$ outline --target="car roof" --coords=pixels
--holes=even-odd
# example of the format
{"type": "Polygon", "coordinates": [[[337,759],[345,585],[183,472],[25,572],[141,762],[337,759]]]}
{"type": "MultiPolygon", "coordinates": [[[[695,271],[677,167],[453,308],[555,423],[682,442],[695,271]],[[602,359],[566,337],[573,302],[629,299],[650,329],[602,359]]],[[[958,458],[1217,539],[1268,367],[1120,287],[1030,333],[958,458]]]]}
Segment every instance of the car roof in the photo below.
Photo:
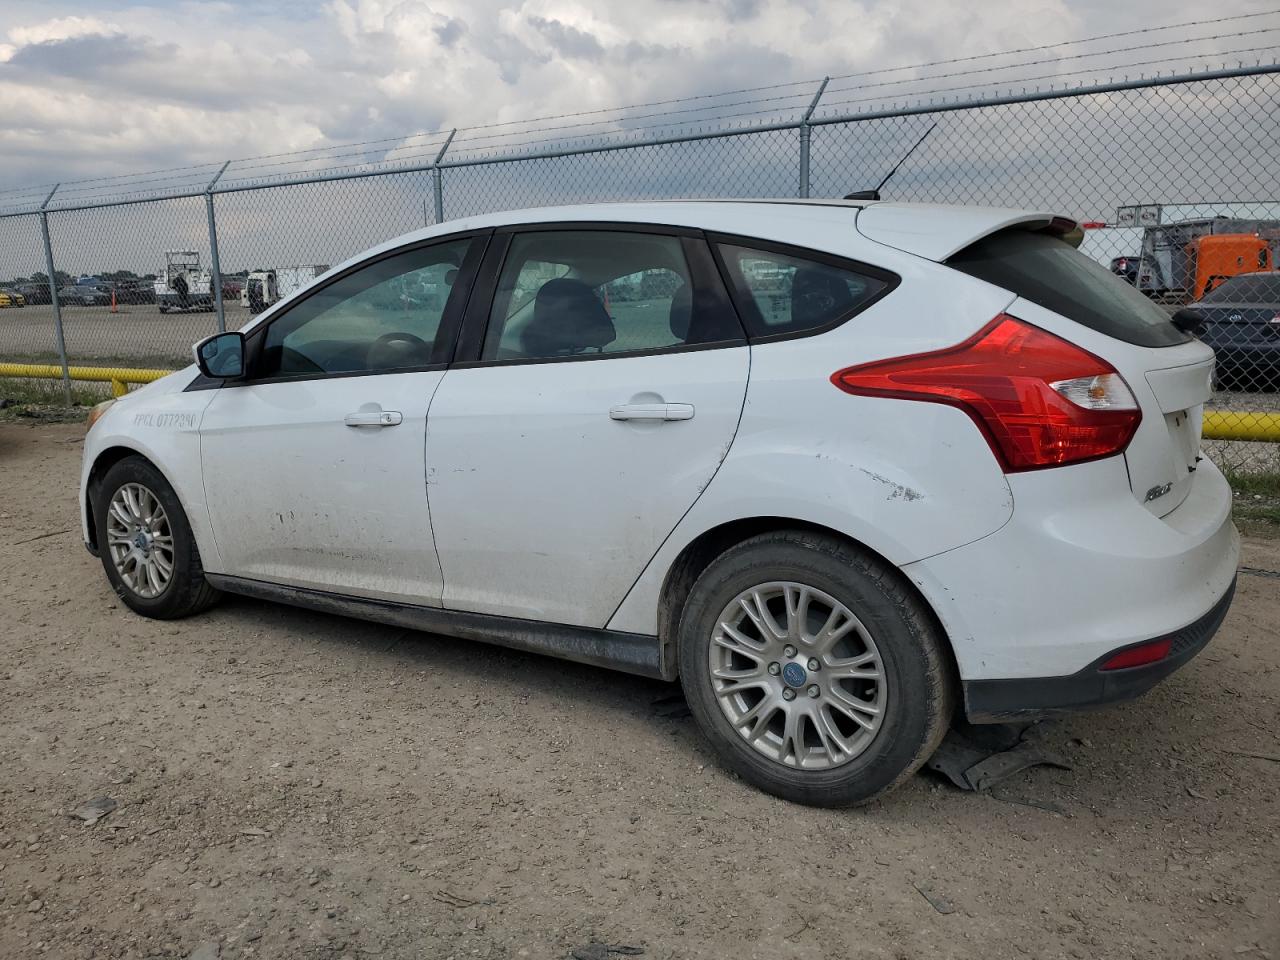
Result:
{"type": "Polygon", "coordinates": [[[723,199],[680,199],[582,204],[529,208],[481,214],[449,221],[405,235],[362,254],[357,259],[423,239],[476,229],[547,222],[616,222],[696,228],[769,239],[769,223],[783,217],[792,222],[806,219],[843,229],[845,223],[869,239],[930,260],[941,261],[984,236],[1012,226],[1044,224],[1056,220],[1073,224],[1075,219],[1047,210],[857,200],[778,198],[727,198],[723,199]],[[768,217],[762,217],[762,207],[771,207],[768,217]]]}

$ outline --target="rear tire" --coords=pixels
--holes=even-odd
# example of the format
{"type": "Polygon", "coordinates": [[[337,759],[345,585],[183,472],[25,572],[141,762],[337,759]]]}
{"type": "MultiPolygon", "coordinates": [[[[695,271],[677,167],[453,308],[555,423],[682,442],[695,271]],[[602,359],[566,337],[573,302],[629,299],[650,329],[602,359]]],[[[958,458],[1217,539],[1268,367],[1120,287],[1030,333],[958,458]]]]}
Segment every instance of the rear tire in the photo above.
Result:
{"type": "Polygon", "coordinates": [[[140,456],[129,456],[110,467],[97,487],[94,508],[97,543],[106,575],[118,597],[138,614],[157,619],[178,619],[203,611],[216,603],[222,594],[206,582],[199,552],[181,503],[167,480],[152,463],[140,456]]]}
{"type": "Polygon", "coordinates": [[[897,787],[925,763],[938,746],[951,723],[955,693],[943,635],[927,608],[895,568],[868,552],[833,536],[805,531],[778,531],[757,536],[727,550],[700,575],[690,592],[677,630],[681,681],[693,715],[725,764],[760,789],[793,802],[824,807],[863,805],[897,787]]]}

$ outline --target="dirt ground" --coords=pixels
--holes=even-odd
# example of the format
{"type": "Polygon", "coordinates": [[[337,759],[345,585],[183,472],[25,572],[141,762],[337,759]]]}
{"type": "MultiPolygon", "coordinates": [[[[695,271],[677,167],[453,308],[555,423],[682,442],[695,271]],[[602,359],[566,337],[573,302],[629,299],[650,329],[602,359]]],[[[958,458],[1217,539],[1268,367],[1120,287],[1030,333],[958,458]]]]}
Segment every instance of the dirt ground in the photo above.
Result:
{"type": "Polygon", "coordinates": [[[143,620],[116,602],[77,533],[75,494],[82,426],[0,424],[0,599],[6,612],[0,650],[0,957],[558,958],[593,942],[639,948],[645,958],[1280,958],[1280,540],[1247,539],[1237,600],[1220,635],[1197,660],[1140,702],[1050,725],[1043,738],[1072,761],[1071,771],[1035,767],[988,794],[962,793],[929,773],[869,809],[835,812],[798,808],[755,791],[720,770],[688,717],[663,717],[668,685],[508,651],[233,598],[202,617],[177,624],[143,620]],[[104,794],[119,807],[90,827],[67,813],[104,794]]]}

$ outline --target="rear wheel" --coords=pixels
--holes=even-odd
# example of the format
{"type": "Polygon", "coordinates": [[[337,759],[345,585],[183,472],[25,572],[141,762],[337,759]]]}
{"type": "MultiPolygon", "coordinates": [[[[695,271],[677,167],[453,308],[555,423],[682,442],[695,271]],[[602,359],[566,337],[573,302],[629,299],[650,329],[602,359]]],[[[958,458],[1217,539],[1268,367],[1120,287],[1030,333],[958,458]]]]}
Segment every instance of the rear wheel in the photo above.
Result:
{"type": "Polygon", "coordinates": [[[834,537],[802,531],[784,531],[757,536],[725,552],[696,580],[678,627],[681,680],[693,714],[724,762],[752,784],[785,799],[818,806],[851,806],[867,802],[899,785],[925,762],[939,744],[951,720],[953,692],[941,634],[922,603],[897,571],[880,559],[834,537]]]}
{"type": "Polygon", "coordinates": [[[106,574],[117,595],[134,611],[153,618],[176,619],[200,612],[215,603],[221,594],[206,582],[201,561],[185,512],[171,486],[154,466],[142,457],[130,456],[110,467],[98,488],[94,510],[99,550],[106,574]]]}

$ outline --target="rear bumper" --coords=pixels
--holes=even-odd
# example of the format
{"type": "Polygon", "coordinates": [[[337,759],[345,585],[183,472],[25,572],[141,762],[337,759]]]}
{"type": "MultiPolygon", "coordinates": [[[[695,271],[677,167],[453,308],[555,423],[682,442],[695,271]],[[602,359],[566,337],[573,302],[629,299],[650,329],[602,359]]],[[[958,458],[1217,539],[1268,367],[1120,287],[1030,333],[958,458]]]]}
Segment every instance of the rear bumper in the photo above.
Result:
{"type": "Polygon", "coordinates": [[[975,542],[904,566],[945,629],[974,715],[1066,710],[1136,695],[1176,668],[1196,637],[1217,628],[1214,611],[1225,613],[1238,565],[1239,539],[1231,520],[1231,489],[1212,461],[1201,461],[1185,500],[1165,517],[1156,517],[1132,494],[1123,457],[1009,477],[1015,504],[1012,519],[1000,530],[975,542]],[[1183,637],[1175,654],[1159,664],[1098,677],[1097,665],[1120,649],[1165,637],[1183,637]]]}
{"type": "Polygon", "coordinates": [[[1226,616],[1235,592],[1234,579],[1226,593],[1204,616],[1178,631],[1150,639],[1171,641],[1171,654],[1159,662],[1125,669],[1102,671],[1099,666],[1118,651],[1108,652],[1080,671],[1070,676],[968,681],[962,683],[967,718],[974,724],[1034,719],[1095,708],[1137,698],[1194,658],[1212,639],[1226,616]]]}

